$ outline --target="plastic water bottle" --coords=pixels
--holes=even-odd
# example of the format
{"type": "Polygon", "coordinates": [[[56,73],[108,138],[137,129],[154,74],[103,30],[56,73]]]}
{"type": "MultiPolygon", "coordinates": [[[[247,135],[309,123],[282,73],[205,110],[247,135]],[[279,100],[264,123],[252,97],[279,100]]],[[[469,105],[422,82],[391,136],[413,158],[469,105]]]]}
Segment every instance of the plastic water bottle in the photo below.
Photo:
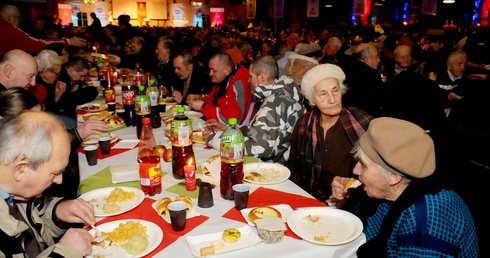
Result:
{"type": "Polygon", "coordinates": [[[244,151],[244,137],[240,130],[237,127],[237,118],[230,118],[228,122],[228,127],[221,136],[220,141],[221,170],[220,177],[220,193],[223,199],[233,200],[234,196],[233,185],[243,183],[244,171],[243,173],[244,151]]]}

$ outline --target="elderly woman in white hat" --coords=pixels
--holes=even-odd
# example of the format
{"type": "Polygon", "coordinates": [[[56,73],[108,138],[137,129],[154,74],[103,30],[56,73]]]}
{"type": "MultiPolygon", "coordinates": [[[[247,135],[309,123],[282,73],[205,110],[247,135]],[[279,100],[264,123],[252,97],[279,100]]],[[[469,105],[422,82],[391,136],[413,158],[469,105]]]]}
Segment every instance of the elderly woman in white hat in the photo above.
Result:
{"type": "Polygon", "coordinates": [[[332,179],[336,176],[350,177],[356,162],[351,152],[355,143],[366,129],[372,117],[364,111],[351,107],[342,106],[342,95],[347,92],[347,88],[344,84],[345,75],[341,68],[332,64],[322,64],[311,68],[302,78],[301,87],[302,93],[313,108],[297,121],[292,135],[290,156],[287,165],[291,172],[291,180],[318,199],[324,201],[330,197],[332,179]]]}
{"type": "MultiPolygon", "coordinates": [[[[357,250],[358,257],[478,257],[478,242],[474,222],[470,211],[462,199],[453,190],[446,190],[438,183],[442,181],[435,172],[436,162],[433,142],[428,133],[418,126],[408,121],[387,117],[381,117],[371,121],[368,130],[361,137],[354,149],[355,156],[359,160],[353,171],[363,184],[363,188],[369,197],[359,199],[359,209],[353,210],[363,221],[367,242],[357,250]]],[[[349,179],[345,177],[335,177],[332,183],[333,196],[341,200],[349,194],[346,185],[349,179]]]]}

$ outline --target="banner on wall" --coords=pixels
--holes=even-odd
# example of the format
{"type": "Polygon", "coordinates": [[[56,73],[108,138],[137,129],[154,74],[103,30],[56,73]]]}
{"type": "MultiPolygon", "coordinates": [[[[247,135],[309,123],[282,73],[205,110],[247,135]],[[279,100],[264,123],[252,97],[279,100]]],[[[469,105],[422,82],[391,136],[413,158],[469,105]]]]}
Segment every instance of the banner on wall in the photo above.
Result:
{"type": "Polygon", "coordinates": [[[96,16],[101,22],[102,27],[106,26],[108,24],[108,20],[109,14],[108,15],[109,9],[108,3],[102,2],[98,2],[93,4],[92,5],[92,9],[96,16]]]}
{"type": "Polygon", "coordinates": [[[319,17],[319,0],[308,0],[307,9],[307,17],[319,17]]]}
{"type": "Polygon", "coordinates": [[[246,9],[246,19],[255,19],[256,17],[256,0],[247,0],[246,3],[247,4],[246,9]]]}
{"type": "Polygon", "coordinates": [[[147,16],[146,7],[146,2],[137,2],[137,18],[140,23],[142,23],[147,16]]]}
{"type": "Polygon", "coordinates": [[[284,12],[284,0],[275,0],[274,3],[274,9],[273,18],[283,18],[284,12]]]}
{"type": "Polygon", "coordinates": [[[218,26],[220,26],[224,24],[224,8],[210,8],[210,19],[211,27],[218,26]]]}
{"type": "Polygon", "coordinates": [[[69,4],[58,4],[58,16],[61,20],[61,25],[68,26],[69,24],[73,22],[72,19],[72,6],[69,4]]]}
{"type": "Polygon", "coordinates": [[[437,0],[423,0],[421,6],[421,14],[424,15],[436,15],[437,5],[437,0]]]}
{"type": "Polygon", "coordinates": [[[356,15],[363,15],[365,10],[365,0],[356,0],[354,1],[353,14],[356,15]]]}

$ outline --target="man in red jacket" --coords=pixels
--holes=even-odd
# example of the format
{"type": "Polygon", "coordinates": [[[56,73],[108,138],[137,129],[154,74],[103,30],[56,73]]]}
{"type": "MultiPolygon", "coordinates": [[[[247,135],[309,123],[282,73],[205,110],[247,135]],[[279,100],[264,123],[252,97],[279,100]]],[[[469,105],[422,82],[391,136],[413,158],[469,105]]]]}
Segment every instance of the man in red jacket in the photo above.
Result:
{"type": "Polygon", "coordinates": [[[0,57],[11,50],[16,49],[20,49],[32,54],[36,54],[45,49],[47,45],[55,43],[63,44],[65,48],[71,45],[82,47],[86,46],[86,42],[85,39],[74,37],[66,39],[66,38],[55,40],[44,40],[33,38],[19,28],[18,27],[20,20],[20,13],[17,7],[8,4],[0,6],[0,35],[3,35],[3,39],[0,43],[0,57]]]}
{"type": "Polygon", "coordinates": [[[190,108],[203,112],[205,119],[215,119],[222,123],[228,124],[228,118],[237,118],[239,124],[248,125],[254,113],[254,108],[251,91],[248,83],[249,71],[245,68],[237,64],[234,64],[229,54],[222,52],[215,55],[210,59],[209,64],[211,81],[214,85],[210,93],[202,95],[190,94],[187,98],[187,102],[190,108]]]}

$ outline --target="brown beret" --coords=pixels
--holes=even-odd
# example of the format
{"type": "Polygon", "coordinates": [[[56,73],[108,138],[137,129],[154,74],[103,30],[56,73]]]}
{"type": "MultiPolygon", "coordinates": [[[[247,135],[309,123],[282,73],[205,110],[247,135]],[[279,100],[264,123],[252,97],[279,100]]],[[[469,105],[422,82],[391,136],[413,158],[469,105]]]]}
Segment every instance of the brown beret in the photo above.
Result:
{"type": "Polygon", "coordinates": [[[368,129],[361,137],[360,142],[361,148],[368,157],[384,168],[392,172],[398,172],[413,178],[424,178],[430,176],[435,170],[435,155],[433,142],[428,133],[418,126],[410,122],[403,120],[387,117],[382,117],[371,120],[368,129]]]}

